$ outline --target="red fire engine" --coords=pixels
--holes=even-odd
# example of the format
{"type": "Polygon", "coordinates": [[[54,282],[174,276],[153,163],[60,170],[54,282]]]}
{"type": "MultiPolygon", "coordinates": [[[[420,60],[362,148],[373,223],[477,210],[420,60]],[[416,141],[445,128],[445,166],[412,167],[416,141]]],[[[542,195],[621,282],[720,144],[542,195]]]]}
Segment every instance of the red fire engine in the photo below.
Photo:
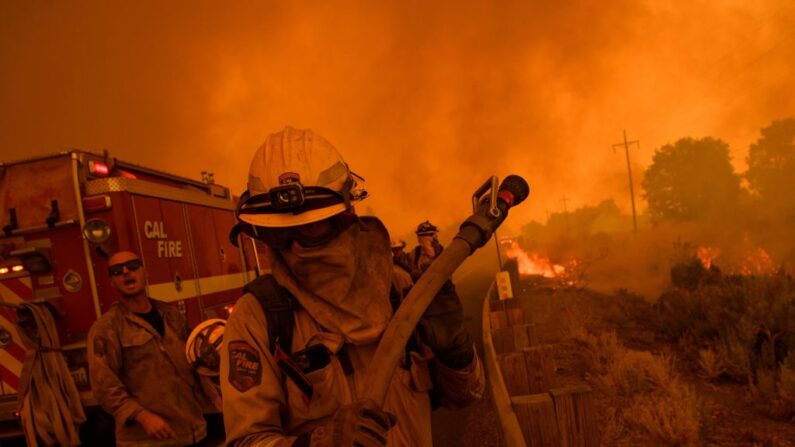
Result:
{"type": "Polygon", "coordinates": [[[55,315],[64,356],[86,407],[94,404],[89,388],[85,344],[87,332],[93,323],[117,298],[110,286],[106,257],[119,249],[140,253],[148,270],[147,292],[150,297],[175,304],[187,319],[191,327],[208,318],[226,318],[243,285],[257,275],[262,247],[247,238],[236,247],[229,241],[229,233],[234,223],[234,200],[228,188],[213,183],[211,179],[196,181],[117,160],[108,156],[74,150],[54,155],[0,165],[0,283],[0,421],[14,419],[17,406],[16,392],[25,351],[15,309],[24,301],[48,302],[55,315]]]}

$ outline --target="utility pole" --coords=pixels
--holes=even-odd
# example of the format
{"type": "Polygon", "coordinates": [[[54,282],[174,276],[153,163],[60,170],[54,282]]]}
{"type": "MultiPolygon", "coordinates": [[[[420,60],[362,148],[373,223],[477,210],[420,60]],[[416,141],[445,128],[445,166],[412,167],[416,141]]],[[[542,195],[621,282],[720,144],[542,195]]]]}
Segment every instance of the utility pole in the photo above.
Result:
{"type": "Polygon", "coordinates": [[[633,226],[634,234],[637,234],[637,226],[636,211],[634,195],[634,188],[633,184],[630,160],[629,155],[629,144],[636,144],[639,150],[639,140],[627,141],[626,129],[623,133],[624,139],[623,143],[617,143],[612,146],[615,154],[616,147],[624,146],[625,150],[628,174],[630,196],[631,198],[632,211],[633,221],[633,226]]]}
{"type": "Polygon", "coordinates": [[[565,213],[568,214],[567,207],[567,203],[570,199],[568,198],[564,195],[562,199],[561,198],[561,202],[563,202],[564,210],[565,213]]]}

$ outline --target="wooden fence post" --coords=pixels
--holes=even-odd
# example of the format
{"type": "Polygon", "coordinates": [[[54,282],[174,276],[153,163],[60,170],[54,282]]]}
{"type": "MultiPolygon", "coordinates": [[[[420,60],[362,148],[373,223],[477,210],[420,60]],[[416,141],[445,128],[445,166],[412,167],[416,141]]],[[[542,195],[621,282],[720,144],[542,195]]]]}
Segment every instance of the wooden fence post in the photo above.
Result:
{"type": "Polygon", "coordinates": [[[524,348],[523,351],[525,358],[530,393],[539,393],[546,392],[555,386],[555,364],[553,356],[553,351],[554,347],[551,345],[543,345],[524,348]]]}
{"type": "Polygon", "coordinates": [[[595,419],[593,394],[590,388],[585,386],[558,388],[550,390],[555,410],[557,422],[561,438],[561,447],[595,447],[599,445],[598,432],[595,419]]]}
{"type": "Polygon", "coordinates": [[[526,445],[530,447],[556,447],[560,446],[560,439],[554,407],[551,397],[548,393],[541,393],[532,395],[516,396],[511,398],[512,405],[522,431],[526,445]]]}
{"type": "Polygon", "coordinates": [[[500,329],[509,327],[506,311],[499,310],[497,311],[491,311],[489,316],[490,316],[491,329],[500,329]]]}
{"type": "Polygon", "coordinates": [[[527,370],[523,353],[507,353],[499,357],[499,363],[509,396],[517,396],[529,394],[529,387],[527,370]]]}
{"type": "Polygon", "coordinates": [[[518,307],[516,308],[511,308],[506,310],[507,318],[509,325],[521,325],[525,323],[525,313],[523,309],[518,307]]]}
{"type": "Polygon", "coordinates": [[[517,351],[521,351],[521,350],[534,344],[534,326],[527,324],[520,324],[512,327],[513,331],[514,341],[514,345],[517,351]]]}
{"type": "Polygon", "coordinates": [[[492,338],[495,350],[498,355],[512,352],[516,352],[515,342],[512,328],[509,327],[505,328],[495,329],[491,331],[492,338]]]}

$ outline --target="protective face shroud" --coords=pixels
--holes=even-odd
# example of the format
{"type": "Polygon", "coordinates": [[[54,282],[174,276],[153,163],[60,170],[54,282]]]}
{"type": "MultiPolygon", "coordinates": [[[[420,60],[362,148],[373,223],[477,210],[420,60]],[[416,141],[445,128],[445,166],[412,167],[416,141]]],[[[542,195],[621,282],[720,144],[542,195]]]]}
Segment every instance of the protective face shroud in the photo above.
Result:
{"type": "Polygon", "coordinates": [[[192,331],[187,340],[186,345],[186,356],[188,361],[196,370],[199,374],[212,377],[219,375],[220,363],[220,348],[223,341],[223,337],[226,321],[222,319],[210,319],[201,323],[192,331]]]}
{"type": "Polygon", "coordinates": [[[250,165],[248,185],[248,190],[241,196],[236,213],[239,221],[258,227],[274,228],[295,227],[323,220],[351,209],[352,205],[368,197],[363,179],[352,172],[337,151],[328,141],[309,130],[301,130],[287,127],[280,132],[270,135],[256,153],[250,165]]]}

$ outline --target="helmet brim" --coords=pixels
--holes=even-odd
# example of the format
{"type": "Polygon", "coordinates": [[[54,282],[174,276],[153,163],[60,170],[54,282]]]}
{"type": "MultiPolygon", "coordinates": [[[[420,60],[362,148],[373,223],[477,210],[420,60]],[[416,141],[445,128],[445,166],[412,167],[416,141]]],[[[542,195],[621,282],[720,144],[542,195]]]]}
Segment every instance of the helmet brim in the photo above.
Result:
{"type": "MultiPolygon", "coordinates": [[[[253,225],[267,227],[280,228],[298,226],[320,221],[346,211],[346,207],[344,203],[340,203],[332,206],[313,210],[309,210],[298,214],[288,213],[256,214],[240,214],[239,219],[244,222],[253,225]]],[[[365,200],[367,196],[360,199],[351,201],[352,206],[365,200]]]]}

